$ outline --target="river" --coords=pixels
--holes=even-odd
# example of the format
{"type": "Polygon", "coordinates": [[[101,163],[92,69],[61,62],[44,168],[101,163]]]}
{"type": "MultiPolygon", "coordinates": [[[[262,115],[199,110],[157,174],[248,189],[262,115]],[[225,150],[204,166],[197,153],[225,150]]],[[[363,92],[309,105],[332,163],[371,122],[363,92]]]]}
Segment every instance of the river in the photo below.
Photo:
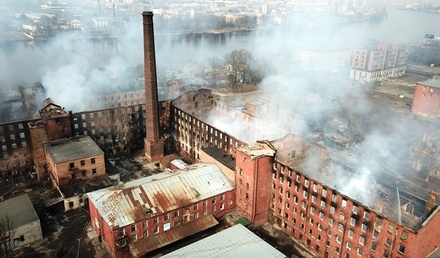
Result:
{"type": "MultiPolygon", "coordinates": [[[[424,40],[425,33],[440,35],[440,14],[424,13],[388,8],[388,17],[384,19],[337,25],[319,24],[319,20],[310,21],[306,24],[297,27],[279,26],[249,31],[237,31],[224,34],[168,35],[156,30],[156,56],[158,69],[189,70],[194,66],[207,64],[210,57],[222,58],[225,54],[235,49],[247,49],[259,57],[267,58],[273,66],[288,67],[296,64],[295,56],[301,49],[332,47],[351,49],[360,46],[370,39],[391,43],[408,43],[424,40]]],[[[118,38],[108,39],[72,39],[68,37],[58,37],[52,40],[39,42],[23,41],[0,43],[0,88],[11,88],[19,82],[30,84],[40,81],[50,89],[55,89],[51,93],[62,88],[78,88],[80,84],[86,87],[109,87],[109,77],[124,80],[132,75],[126,74],[130,67],[142,64],[143,60],[141,17],[138,28],[133,28],[125,35],[118,38]]],[[[82,88],[81,92],[86,93],[82,88]]]]}

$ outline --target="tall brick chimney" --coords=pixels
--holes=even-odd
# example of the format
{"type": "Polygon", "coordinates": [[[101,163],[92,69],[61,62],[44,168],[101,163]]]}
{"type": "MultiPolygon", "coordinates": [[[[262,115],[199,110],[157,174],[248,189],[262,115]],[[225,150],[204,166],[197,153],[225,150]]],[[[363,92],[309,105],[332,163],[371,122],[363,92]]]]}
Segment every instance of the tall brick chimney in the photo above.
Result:
{"type": "Polygon", "coordinates": [[[151,162],[157,162],[164,156],[164,143],[162,139],[160,139],[159,128],[159,111],[156,69],[155,50],[154,40],[153,19],[153,13],[145,11],[142,13],[143,19],[143,28],[144,50],[144,60],[145,82],[146,122],[145,154],[145,157],[151,162]]]}

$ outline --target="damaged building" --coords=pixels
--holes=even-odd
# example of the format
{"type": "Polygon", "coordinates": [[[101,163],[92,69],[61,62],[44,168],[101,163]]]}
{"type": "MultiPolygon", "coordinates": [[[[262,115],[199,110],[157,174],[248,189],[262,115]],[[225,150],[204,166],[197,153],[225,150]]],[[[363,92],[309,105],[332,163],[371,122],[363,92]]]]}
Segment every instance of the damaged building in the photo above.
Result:
{"type": "Polygon", "coordinates": [[[142,257],[156,249],[207,229],[218,224],[217,219],[235,207],[235,189],[232,183],[215,164],[199,163],[171,172],[166,172],[143,178],[120,185],[88,193],[91,219],[94,230],[102,240],[109,254],[113,257],[142,257]]]}
{"type": "MultiPolygon", "coordinates": [[[[145,104],[122,105],[114,108],[79,112],[69,112],[49,101],[34,120],[0,125],[0,142],[2,149],[0,168],[6,178],[17,176],[35,176],[42,181],[54,176],[57,168],[49,162],[51,144],[81,139],[94,143],[101,150],[88,155],[62,160],[68,167],[60,182],[83,177],[86,181],[93,174],[92,159],[133,152],[143,150],[146,160],[157,163],[167,154],[176,153],[197,163],[175,172],[166,172],[89,193],[91,224],[112,257],[137,257],[215,224],[217,219],[230,210],[237,209],[253,226],[268,222],[280,228],[319,257],[425,257],[440,247],[438,194],[417,185],[378,164],[372,165],[381,176],[374,176],[364,169],[370,167],[363,158],[354,159],[348,154],[352,139],[332,134],[325,137],[300,137],[299,133],[306,122],[303,116],[284,107],[275,100],[253,99],[250,94],[235,100],[231,97],[215,98],[209,90],[190,91],[171,101],[158,101],[155,65],[152,13],[144,11],[145,104]],[[200,162],[220,162],[222,166],[208,164],[200,162]],[[340,146],[336,148],[328,147],[329,141],[340,146]],[[86,168],[81,170],[82,159],[86,168]]],[[[395,49],[386,56],[405,59],[395,49]]],[[[404,72],[394,67],[391,74],[404,72]]],[[[380,75],[369,75],[377,79],[380,75]]]]}

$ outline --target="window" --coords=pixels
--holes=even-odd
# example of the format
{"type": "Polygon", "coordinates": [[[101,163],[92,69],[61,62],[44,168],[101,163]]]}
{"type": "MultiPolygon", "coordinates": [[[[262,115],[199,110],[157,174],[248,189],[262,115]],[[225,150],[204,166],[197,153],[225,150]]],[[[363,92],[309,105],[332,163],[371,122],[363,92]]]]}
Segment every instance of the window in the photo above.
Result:
{"type": "Polygon", "coordinates": [[[338,235],[336,235],[336,239],[337,243],[341,243],[342,239],[342,237],[338,235]]]}
{"type": "Polygon", "coordinates": [[[249,190],[249,183],[246,183],[246,190],[249,190]]]}
{"type": "Polygon", "coordinates": [[[326,204],[326,202],[322,200],[321,201],[320,206],[321,208],[325,208],[326,204]]]}
{"type": "Polygon", "coordinates": [[[143,238],[147,238],[148,236],[148,231],[144,231],[143,234],[143,238]]]}
{"type": "Polygon", "coordinates": [[[326,189],[322,189],[322,197],[324,197],[325,198],[327,194],[327,190],[326,189]]]}
{"type": "Polygon", "coordinates": [[[95,158],[91,158],[91,164],[95,164],[96,162],[95,158]]]}
{"type": "Polygon", "coordinates": [[[405,246],[401,245],[399,245],[399,252],[403,254],[405,251],[405,246]]]}
{"type": "Polygon", "coordinates": [[[314,214],[316,209],[314,208],[316,207],[311,206],[310,211],[311,214],[314,214]]]}
{"type": "Polygon", "coordinates": [[[159,233],[159,227],[155,226],[157,227],[154,227],[154,232],[155,234],[159,233]]]}
{"type": "Polygon", "coordinates": [[[357,254],[360,256],[364,255],[363,254],[363,250],[360,248],[357,249],[357,254]]]}
{"type": "Polygon", "coordinates": [[[392,234],[395,232],[395,228],[393,224],[392,226],[391,223],[388,227],[388,232],[392,234]]]}
{"type": "Polygon", "coordinates": [[[97,172],[96,168],[93,168],[92,170],[92,174],[95,175],[97,172]]]}
{"type": "Polygon", "coordinates": [[[386,239],[386,244],[387,246],[391,246],[392,240],[389,238],[386,239]]]}
{"type": "Polygon", "coordinates": [[[366,224],[362,224],[362,227],[361,228],[363,232],[367,232],[368,226],[366,224]]]}
{"type": "Polygon", "coordinates": [[[322,221],[324,217],[324,213],[323,212],[319,212],[319,217],[322,221]]]}
{"type": "Polygon", "coordinates": [[[344,229],[344,225],[342,223],[338,223],[338,229],[341,233],[344,229]]]}
{"type": "Polygon", "coordinates": [[[330,213],[333,214],[334,214],[335,210],[335,207],[334,206],[330,206],[330,213]]]}
{"type": "Polygon", "coordinates": [[[198,208],[198,203],[195,203],[194,206],[194,210],[197,210],[198,208]]]}
{"type": "Polygon", "coordinates": [[[354,231],[350,229],[348,231],[348,236],[349,238],[353,238],[354,234],[354,231]]]}
{"type": "Polygon", "coordinates": [[[216,200],[216,197],[213,197],[211,202],[213,203],[211,204],[215,204],[216,200]]]}
{"type": "Polygon", "coordinates": [[[364,219],[368,220],[370,216],[369,212],[365,211],[364,214],[364,219]]]}
{"type": "Polygon", "coordinates": [[[329,221],[329,225],[333,225],[334,221],[333,218],[329,218],[328,223],[329,221]]]}
{"type": "Polygon", "coordinates": [[[350,221],[350,225],[353,226],[355,226],[356,222],[356,219],[353,217],[351,217],[350,221]]]}
{"type": "Polygon", "coordinates": [[[316,203],[317,197],[313,195],[312,196],[312,203],[316,203]]]}
{"type": "Polygon", "coordinates": [[[349,243],[347,240],[346,245],[347,249],[351,249],[352,245],[350,241],[349,243]]]}
{"type": "Polygon", "coordinates": [[[345,215],[342,211],[340,214],[340,219],[343,220],[345,219],[345,215]]]}
{"type": "Polygon", "coordinates": [[[365,237],[361,236],[360,236],[359,240],[359,244],[364,245],[365,243],[365,237]]]}
{"type": "Polygon", "coordinates": [[[204,200],[203,202],[203,206],[206,207],[207,205],[207,200],[204,200]]]}
{"type": "Polygon", "coordinates": [[[136,242],[137,240],[137,235],[132,235],[132,242],[136,242]]]}
{"type": "Polygon", "coordinates": [[[224,204],[222,202],[220,205],[220,210],[223,210],[224,208],[224,204]]]}
{"type": "Polygon", "coordinates": [[[305,188],[306,187],[309,187],[309,180],[306,179],[304,183],[305,188]]]}
{"type": "Polygon", "coordinates": [[[357,214],[358,208],[356,205],[353,205],[352,210],[353,214],[357,214]]]}
{"type": "Polygon", "coordinates": [[[174,213],[173,217],[176,218],[179,216],[179,210],[175,210],[177,211],[174,211],[174,213]]]}
{"type": "Polygon", "coordinates": [[[379,231],[375,230],[373,232],[373,239],[377,239],[379,234],[379,231]]]}
{"type": "Polygon", "coordinates": [[[344,208],[347,206],[347,201],[343,199],[342,202],[342,203],[341,207],[344,208]]]}
{"type": "Polygon", "coordinates": [[[169,219],[169,214],[167,213],[168,214],[164,214],[164,221],[168,221],[169,219]]]}
{"type": "Polygon", "coordinates": [[[74,162],[70,162],[72,163],[69,163],[69,168],[72,169],[74,168],[74,162]]]}
{"type": "Polygon", "coordinates": [[[408,233],[406,231],[402,231],[401,239],[406,242],[407,241],[408,233]]]}
{"type": "Polygon", "coordinates": [[[148,224],[148,222],[147,221],[143,221],[142,226],[143,228],[147,228],[148,224]]]}
{"type": "Polygon", "coordinates": [[[80,163],[81,166],[85,166],[85,160],[81,160],[80,163]]]}
{"type": "Polygon", "coordinates": [[[158,224],[158,218],[156,216],[153,221],[154,224],[158,224]]]}

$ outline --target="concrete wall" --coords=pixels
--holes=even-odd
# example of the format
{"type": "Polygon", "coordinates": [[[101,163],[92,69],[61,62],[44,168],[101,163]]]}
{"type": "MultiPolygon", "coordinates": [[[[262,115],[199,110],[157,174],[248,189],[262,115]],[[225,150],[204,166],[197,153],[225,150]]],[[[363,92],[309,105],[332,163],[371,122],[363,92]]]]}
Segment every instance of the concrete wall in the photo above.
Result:
{"type": "Polygon", "coordinates": [[[44,239],[43,238],[42,230],[41,227],[40,222],[41,221],[37,220],[33,222],[22,226],[16,229],[15,230],[13,238],[14,249],[21,248],[33,242],[44,239]]]}

